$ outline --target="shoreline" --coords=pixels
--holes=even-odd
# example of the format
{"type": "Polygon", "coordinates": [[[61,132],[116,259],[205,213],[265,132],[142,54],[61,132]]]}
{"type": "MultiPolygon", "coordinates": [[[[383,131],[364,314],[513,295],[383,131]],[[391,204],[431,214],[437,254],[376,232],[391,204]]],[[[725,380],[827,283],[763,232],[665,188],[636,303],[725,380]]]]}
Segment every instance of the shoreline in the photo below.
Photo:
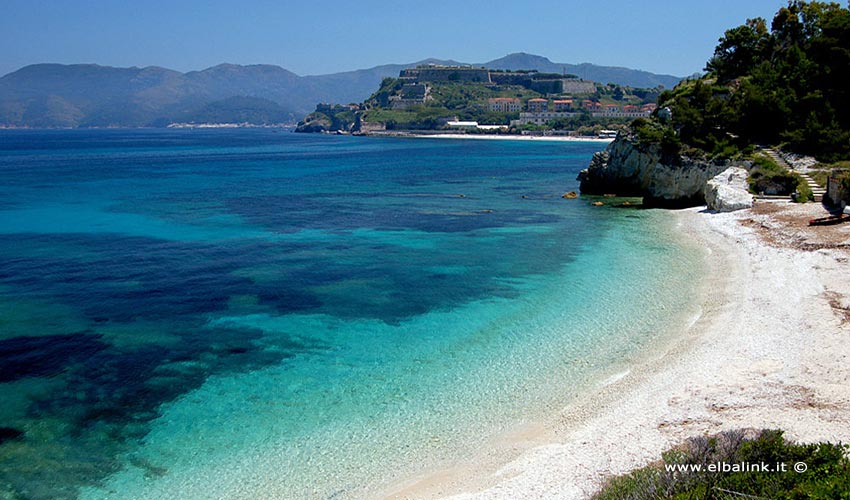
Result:
{"type": "Polygon", "coordinates": [[[590,497],[608,477],[625,473],[659,459],[662,452],[693,436],[740,428],[780,428],[791,441],[850,441],[850,324],[850,313],[840,314],[850,303],[850,283],[841,282],[850,267],[850,252],[844,242],[850,242],[850,227],[831,242],[818,241],[831,234],[799,225],[818,211],[820,206],[767,203],[750,210],[725,214],[709,214],[690,209],[674,212],[682,237],[691,239],[706,248],[706,276],[698,296],[702,314],[685,329],[652,347],[660,350],[648,353],[556,414],[549,424],[533,423],[488,442],[473,460],[399,483],[377,498],[392,500],[484,500],[522,498],[582,499],[590,497]]]}
{"type": "MultiPolygon", "coordinates": [[[[608,144],[614,141],[614,138],[583,137],[547,135],[522,135],[488,134],[438,133],[431,134],[421,133],[395,132],[382,133],[355,134],[340,134],[344,136],[391,138],[417,138],[487,140],[523,141],[571,142],[608,144]]],[[[74,127],[65,128],[57,127],[42,128],[32,127],[0,127],[0,131],[93,131],[107,130],[114,131],[131,130],[136,131],[140,130],[157,131],[194,130],[284,130],[294,133],[294,126],[285,124],[269,125],[218,124],[173,124],[166,127],[88,127],[84,128],[74,127]]],[[[329,132],[315,135],[327,135],[334,136],[341,135],[329,132]]]]}
{"type": "Polygon", "coordinates": [[[439,139],[459,139],[482,140],[535,141],[571,142],[601,143],[605,144],[613,142],[613,138],[574,137],[572,136],[546,136],[491,134],[458,134],[446,133],[428,134],[406,133],[391,133],[383,134],[370,133],[365,136],[370,137],[422,138],[439,139]]]}

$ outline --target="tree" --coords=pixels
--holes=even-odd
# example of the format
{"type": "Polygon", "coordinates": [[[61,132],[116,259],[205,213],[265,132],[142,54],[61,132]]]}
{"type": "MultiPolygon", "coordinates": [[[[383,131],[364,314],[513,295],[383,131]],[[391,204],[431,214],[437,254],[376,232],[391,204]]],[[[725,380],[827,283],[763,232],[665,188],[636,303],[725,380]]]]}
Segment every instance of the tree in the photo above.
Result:
{"type": "Polygon", "coordinates": [[[742,145],[748,142],[785,142],[800,152],[818,155],[823,159],[836,159],[850,154],[850,143],[847,138],[850,127],[850,91],[847,84],[850,79],[850,10],[835,3],[813,1],[791,0],[775,14],[768,30],[765,19],[749,19],[744,25],[725,31],[706,67],[709,74],[695,85],[681,84],[674,93],[661,95],[660,102],[668,101],[674,109],[673,115],[684,141],[710,152],[725,148],[723,143],[733,140],[742,145]],[[716,84],[727,87],[726,95],[716,89],[706,93],[707,88],[716,84]]]}
{"type": "Polygon", "coordinates": [[[613,95],[613,99],[614,99],[618,101],[622,101],[624,97],[624,93],[622,87],[618,85],[614,88],[613,95]]]}
{"type": "Polygon", "coordinates": [[[724,36],[720,39],[713,56],[708,62],[705,69],[716,76],[721,81],[726,81],[745,74],[759,58],[764,57],[765,52],[768,47],[770,38],[766,25],[766,21],[762,18],[748,19],[744,25],[726,31],[724,36]]]}

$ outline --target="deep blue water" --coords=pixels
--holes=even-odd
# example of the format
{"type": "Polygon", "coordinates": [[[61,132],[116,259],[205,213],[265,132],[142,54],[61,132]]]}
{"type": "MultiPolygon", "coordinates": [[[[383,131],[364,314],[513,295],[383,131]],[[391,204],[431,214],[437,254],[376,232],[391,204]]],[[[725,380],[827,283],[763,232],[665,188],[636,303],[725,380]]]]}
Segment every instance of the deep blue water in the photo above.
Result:
{"type": "MultiPolygon", "coordinates": [[[[358,138],[298,135],[276,130],[99,130],[95,131],[0,131],[0,400],[0,494],[16,499],[72,498],[85,491],[89,498],[165,498],[163,491],[184,491],[187,497],[210,498],[232,495],[232,489],[178,482],[216,474],[216,462],[262,445],[285,447],[288,475],[271,489],[285,495],[325,498],[362,490],[375,476],[342,472],[355,458],[391,455],[404,443],[418,450],[419,432],[435,436],[444,425],[462,429],[498,402],[526,392],[513,410],[479,428],[498,431],[524,414],[522,408],[547,405],[563,396],[556,389],[534,392],[542,375],[587,377],[590,371],[551,372],[569,356],[620,356],[639,348],[671,314],[659,311],[686,303],[680,292],[687,282],[668,279],[677,269],[690,267],[655,212],[590,206],[587,200],[565,200],[560,194],[577,189],[576,174],[603,145],[582,143],[358,138]],[[411,420],[411,415],[429,415],[422,422],[383,440],[375,430],[411,420]],[[322,458],[334,470],[322,472],[323,484],[298,467],[322,458]],[[345,443],[359,455],[318,456],[320,448],[345,443]],[[650,298],[630,300],[629,292],[659,284],[650,298]],[[193,447],[208,439],[202,459],[193,447]]],[[[412,461],[400,454],[385,465],[412,461]]],[[[440,449],[437,460],[453,455],[440,449]]]]}

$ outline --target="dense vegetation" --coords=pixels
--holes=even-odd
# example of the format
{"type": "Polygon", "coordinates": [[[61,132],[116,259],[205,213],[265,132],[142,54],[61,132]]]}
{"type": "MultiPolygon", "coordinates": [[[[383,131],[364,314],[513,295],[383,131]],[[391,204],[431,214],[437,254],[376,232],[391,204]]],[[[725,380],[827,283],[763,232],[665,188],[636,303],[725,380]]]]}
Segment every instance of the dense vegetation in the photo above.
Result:
{"type": "Polygon", "coordinates": [[[665,452],[661,461],[623,476],[610,480],[602,490],[594,496],[594,500],[719,499],[752,498],[780,500],[785,499],[850,499],[850,461],[847,456],[848,447],[829,443],[811,444],[796,444],[785,440],[780,430],[766,430],[760,432],[730,431],[711,437],[692,438],[682,446],[665,452]],[[722,472],[722,465],[709,470],[709,464],[729,464],[730,471],[722,472]],[[770,470],[754,470],[756,464],[769,466],[770,470]],[[701,466],[701,471],[693,470],[692,465],[701,466]],[[740,465],[737,470],[730,468],[736,464],[740,465]],[[805,471],[797,464],[804,463],[805,471]]]}
{"type": "Polygon", "coordinates": [[[821,160],[832,161],[850,156],[850,35],[850,10],[835,3],[792,1],[777,12],[770,25],[762,18],[750,19],[744,25],[728,30],[720,40],[702,78],[685,82],[659,97],[659,105],[669,107],[673,112],[668,125],[677,132],[681,142],[700,149],[714,156],[729,157],[752,144],[783,144],[787,149],[816,156],[821,160]]]}

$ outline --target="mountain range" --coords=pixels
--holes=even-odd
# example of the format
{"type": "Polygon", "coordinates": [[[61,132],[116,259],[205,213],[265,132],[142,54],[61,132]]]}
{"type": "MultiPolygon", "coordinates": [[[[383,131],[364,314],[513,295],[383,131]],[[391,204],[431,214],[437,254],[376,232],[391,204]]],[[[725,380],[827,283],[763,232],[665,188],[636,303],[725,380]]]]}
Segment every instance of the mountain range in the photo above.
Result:
{"type": "MultiPolygon", "coordinates": [[[[312,110],[319,102],[336,103],[360,102],[376,90],[384,77],[396,77],[402,69],[429,63],[449,65],[465,64],[448,60],[429,59],[407,64],[390,64],[367,69],[315,76],[300,76],[279,66],[222,64],[203,70],[184,73],[160,67],[120,68],[90,64],[38,64],[27,66],[0,78],[0,126],[59,127],[119,127],[164,126],[176,122],[210,123],[247,122],[258,124],[293,122],[312,110]]],[[[550,73],[569,73],[588,80],[638,87],[674,86],[681,78],[625,68],[580,64],[555,63],[544,57],[522,53],[515,53],[489,62],[472,64],[493,69],[517,70],[524,69],[550,73]]]]}

